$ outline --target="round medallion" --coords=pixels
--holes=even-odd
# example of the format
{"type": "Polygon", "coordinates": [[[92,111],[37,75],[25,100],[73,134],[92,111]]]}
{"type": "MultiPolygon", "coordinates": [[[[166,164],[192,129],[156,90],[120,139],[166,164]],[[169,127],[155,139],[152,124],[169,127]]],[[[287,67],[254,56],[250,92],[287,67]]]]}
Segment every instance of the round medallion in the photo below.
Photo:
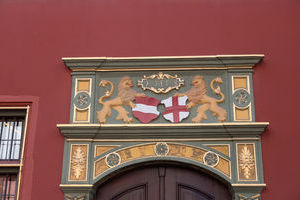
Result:
{"type": "Polygon", "coordinates": [[[81,92],[77,94],[74,99],[74,103],[76,107],[80,109],[84,109],[84,108],[88,107],[91,101],[89,94],[85,92],[81,92]]]}
{"type": "Polygon", "coordinates": [[[121,159],[119,154],[117,153],[111,153],[107,155],[106,158],[106,164],[110,167],[114,167],[120,164],[121,163],[121,159]]]}
{"type": "Polygon", "coordinates": [[[233,95],[233,101],[236,106],[241,107],[245,107],[249,105],[250,101],[250,95],[247,90],[243,89],[239,89],[235,91],[233,95]]]}
{"type": "Polygon", "coordinates": [[[204,155],[203,160],[205,164],[211,167],[215,167],[218,163],[219,161],[219,157],[216,153],[212,152],[208,151],[210,152],[206,152],[204,155]]]}
{"type": "Polygon", "coordinates": [[[167,144],[165,143],[157,143],[155,147],[155,152],[157,156],[166,156],[168,154],[169,150],[169,148],[167,144]]]}

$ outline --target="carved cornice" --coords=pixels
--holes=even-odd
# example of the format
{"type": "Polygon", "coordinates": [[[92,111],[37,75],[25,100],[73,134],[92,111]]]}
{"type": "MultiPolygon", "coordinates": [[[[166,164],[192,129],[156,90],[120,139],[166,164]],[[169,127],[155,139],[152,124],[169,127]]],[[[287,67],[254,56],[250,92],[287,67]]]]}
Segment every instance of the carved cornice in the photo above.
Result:
{"type": "Polygon", "coordinates": [[[128,71],[151,70],[184,70],[207,69],[251,69],[255,65],[261,61],[264,56],[263,54],[251,54],[247,55],[225,55],[203,56],[191,56],[149,57],[77,57],[61,58],[67,67],[73,71],[128,71]]]}
{"type": "Polygon", "coordinates": [[[207,123],[183,124],[151,124],[147,125],[141,124],[58,124],[57,126],[62,134],[67,138],[101,139],[156,139],[163,138],[167,139],[178,138],[217,138],[252,137],[258,137],[262,134],[269,123],[267,122],[252,122],[250,123],[207,123]]]}

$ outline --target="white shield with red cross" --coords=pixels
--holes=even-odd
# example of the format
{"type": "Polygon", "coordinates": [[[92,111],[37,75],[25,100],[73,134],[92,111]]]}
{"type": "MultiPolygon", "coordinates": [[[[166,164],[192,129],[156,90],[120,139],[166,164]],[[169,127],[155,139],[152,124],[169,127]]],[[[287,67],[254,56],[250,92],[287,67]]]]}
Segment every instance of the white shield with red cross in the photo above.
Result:
{"type": "Polygon", "coordinates": [[[174,96],[170,97],[161,101],[165,106],[166,108],[165,112],[163,112],[163,117],[168,120],[174,123],[177,123],[188,117],[189,113],[189,111],[186,106],[187,96],[177,97],[179,96],[174,96]]]}
{"type": "Polygon", "coordinates": [[[153,120],[157,118],[159,116],[159,112],[157,109],[157,107],[160,102],[161,101],[157,99],[152,97],[147,97],[135,97],[136,105],[132,110],[133,115],[143,123],[148,123],[153,120]]]}

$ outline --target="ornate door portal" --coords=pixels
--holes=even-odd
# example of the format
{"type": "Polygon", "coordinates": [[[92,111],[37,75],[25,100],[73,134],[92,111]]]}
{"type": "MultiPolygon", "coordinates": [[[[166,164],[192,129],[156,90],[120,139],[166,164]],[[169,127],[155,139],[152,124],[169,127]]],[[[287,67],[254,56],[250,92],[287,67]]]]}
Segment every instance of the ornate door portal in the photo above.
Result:
{"type": "Polygon", "coordinates": [[[155,57],[131,58],[63,58],[64,63],[72,72],[72,93],[70,123],[57,125],[65,139],[62,179],[60,186],[65,194],[65,200],[140,199],[158,200],[193,199],[221,199],[254,200],[260,199],[260,193],[265,186],[262,167],[261,136],[269,122],[256,122],[252,81],[253,67],[262,59],[263,55],[220,56],[155,57]],[[138,168],[117,178],[112,178],[116,174],[136,166],[143,166],[146,164],[175,163],[180,167],[162,166],[158,167],[138,168]],[[199,172],[205,170],[211,177],[199,172]],[[188,170],[192,167],[198,171],[188,170]],[[109,188],[114,188],[112,193],[109,188]]]}
{"type": "Polygon", "coordinates": [[[188,168],[160,165],[162,166],[139,167],[127,173],[112,179],[107,183],[99,187],[96,200],[228,200],[232,199],[230,192],[226,186],[216,179],[206,174],[188,168]]]}

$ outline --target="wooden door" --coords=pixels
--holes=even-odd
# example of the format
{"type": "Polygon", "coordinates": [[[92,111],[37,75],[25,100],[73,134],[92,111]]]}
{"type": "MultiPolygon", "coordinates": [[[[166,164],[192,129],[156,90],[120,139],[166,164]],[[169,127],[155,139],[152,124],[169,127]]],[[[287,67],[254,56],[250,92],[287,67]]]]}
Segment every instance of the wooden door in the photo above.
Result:
{"type": "Polygon", "coordinates": [[[212,177],[204,173],[185,168],[169,166],[156,166],[154,167],[148,167],[138,168],[127,173],[116,177],[112,179],[104,185],[100,186],[97,192],[97,200],[230,200],[232,199],[231,195],[226,186],[221,183],[212,177]]]}

